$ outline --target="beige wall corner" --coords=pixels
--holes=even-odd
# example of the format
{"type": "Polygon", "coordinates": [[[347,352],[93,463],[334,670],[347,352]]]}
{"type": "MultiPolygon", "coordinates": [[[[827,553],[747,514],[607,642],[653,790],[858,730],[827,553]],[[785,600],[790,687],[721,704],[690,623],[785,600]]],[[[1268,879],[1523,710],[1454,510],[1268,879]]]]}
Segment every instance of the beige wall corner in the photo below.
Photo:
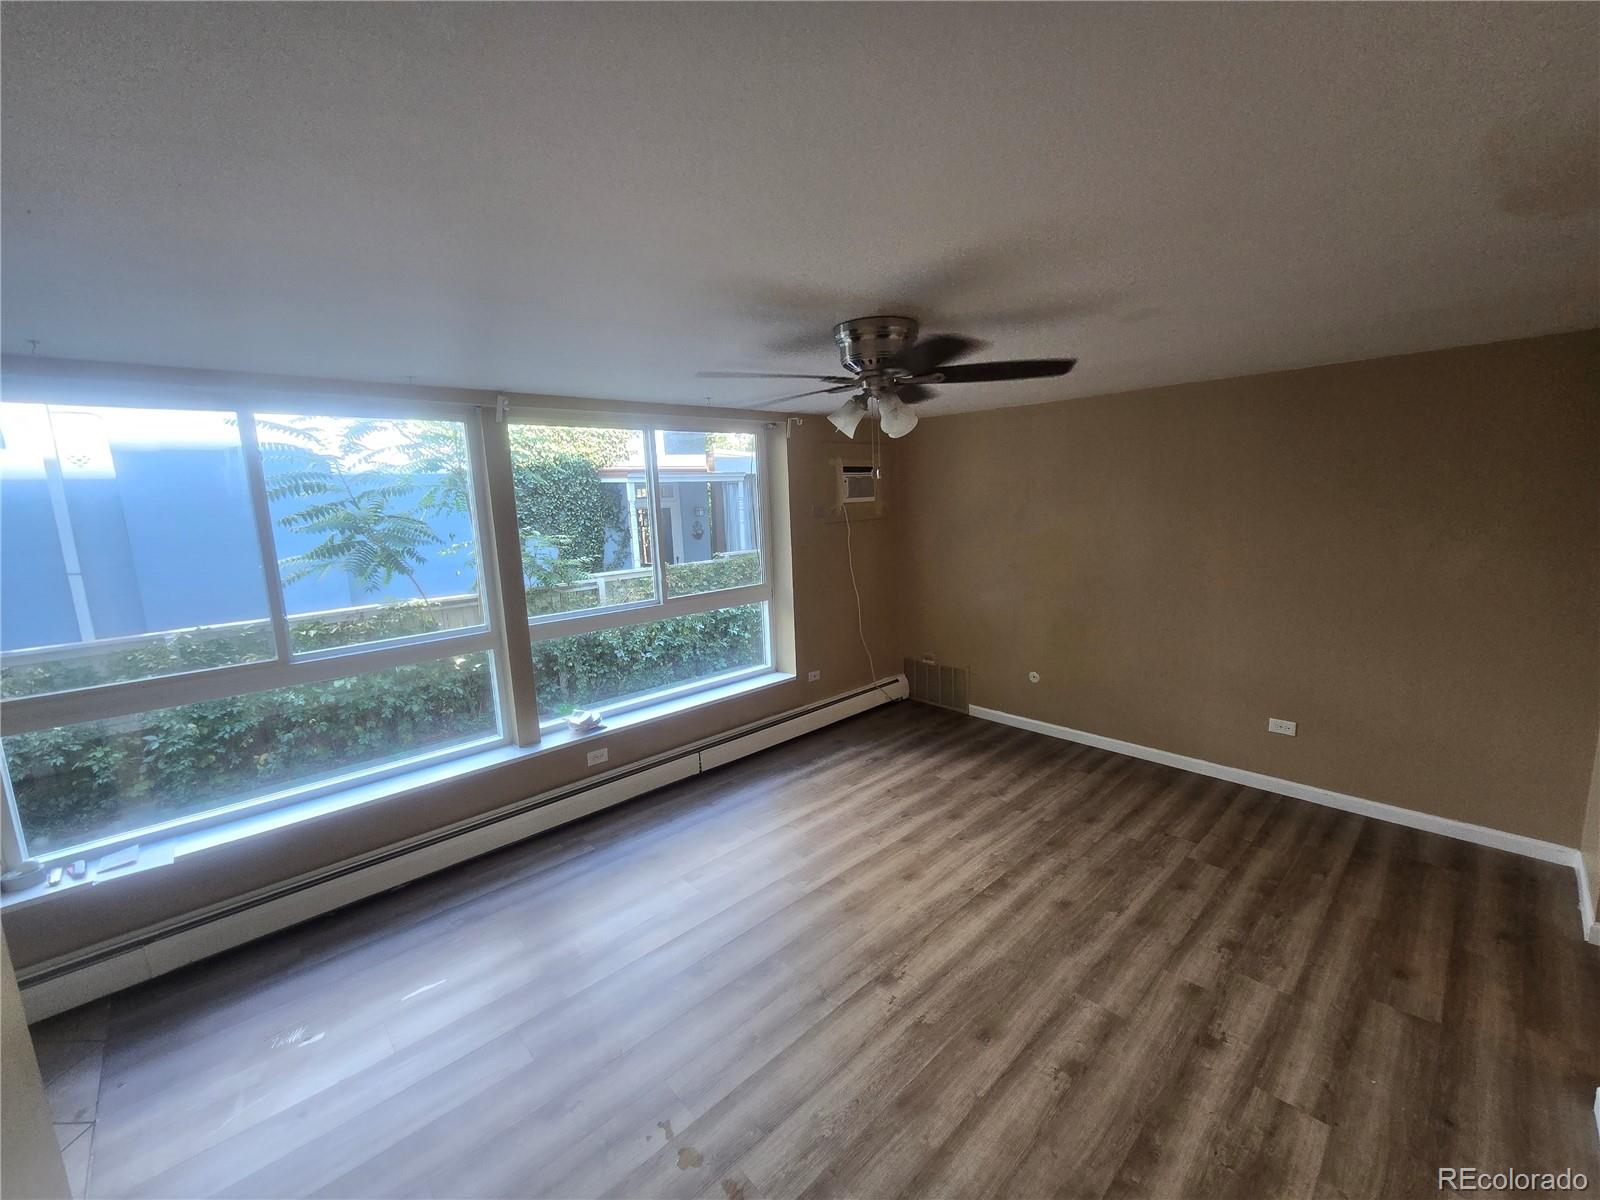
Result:
{"type": "Polygon", "coordinates": [[[1592,766],[1580,847],[1584,862],[1586,882],[1589,890],[1588,914],[1591,924],[1587,934],[1590,941],[1600,941],[1600,730],[1597,730],[1595,757],[1592,766]]]}
{"type": "Polygon", "coordinates": [[[1591,331],[926,420],[907,441],[900,583],[907,650],[970,669],[973,704],[1401,807],[1574,847],[1582,835],[1595,757],[1600,649],[1600,334],[1591,331]],[[1268,733],[1269,716],[1299,722],[1295,738],[1268,733]]]}
{"type": "Polygon", "coordinates": [[[1600,924],[1600,747],[1597,747],[1596,756],[1592,772],[1581,848],[1584,860],[1586,880],[1588,886],[1591,921],[1590,940],[1596,940],[1595,926],[1600,924]]]}
{"type": "MultiPolygon", "coordinates": [[[[1590,782],[1580,847],[1583,858],[1585,880],[1589,890],[1588,915],[1591,927],[1586,932],[1589,940],[1600,942],[1600,729],[1597,729],[1595,755],[1591,771],[1590,782]]],[[[1600,1120],[1600,1109],[1597,1109],[1597,1120],[1600,1120]]],[[[1596,679],[1600,682],[1600,670],[1596,679]]]]}
{"type": "Polygon", "coordinates": [[[10,1200],[65,1200],[70,1195],[66,1175],[10,958],[0,930],[0,960],[4,960],[0,999],[0,1194],[10,1200]]]}

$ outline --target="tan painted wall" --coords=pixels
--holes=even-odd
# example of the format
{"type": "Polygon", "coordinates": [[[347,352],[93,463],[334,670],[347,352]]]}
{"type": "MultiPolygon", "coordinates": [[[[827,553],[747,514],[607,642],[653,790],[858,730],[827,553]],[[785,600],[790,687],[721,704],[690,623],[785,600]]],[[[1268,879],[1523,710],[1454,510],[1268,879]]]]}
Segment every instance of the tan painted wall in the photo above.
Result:
{"type": "Polygon", "coordinates": [[[1578,845],[1595,751],[1600,660],[1600,336],[1587,332],[925,421],[907,444],[902,563],[907,650],[972,668],[974,704],[1555,842],[1578,845]],[[1299,721],[1296,739],[1266,733],[1268,715],[1299,721]]]}
{"type": "Polygon", "coordinates": [[[1600,745],[1597,745],[1590,781],[1581,845],[1590,892],[1591,904],[1597,915],[1595,920],[1600,921],[1600,745]]]}
{"type": "Polygon", "coordinates": [[[4,935],[0,932],[0,1194],[11,1200],[67,1200],[69,1192],[67,1177],[4,935]]]}
{"type": "MultiPolygon", "coordinates": [[[[381,805],[349,810],[126,878],[111,885],[76,889],[6,913],[7,935],[19,970],[112,938],[539,793],[865,684],[871,677],[856,627],[856,610],[847,567],[844,527],[819,515],[831,501],[829,459],[847,444],[821,417],[807,417],[788,440],[788,534],[792,550],[796,681],[605,737],[611,760],[600,770],[584,765],[592,741],[488,772],[423,799],[399,798],[381,805]],[[810,668],[823,672],[818,683],[804,681],[810,668]]],[[[859,522],[852,531],[867,634],[880,676],[899,670],[894,619],[898,597],[891,542],[897,536],[898,516],[892,503],[884,519],[859,522]]]]}
{"type": "MultiPolygon", "coordinates": [[[[1600,667],[1600,421],[1593,332],[925,421],[908,441],[887,444],[888,516],[853,529],[868,637],[881,675],[913,651],[974,668],[973,703],[1569,845],[1578,844],[1596,753],[1600,667]],[[1300,721],[1295,740],[1265,734],[1268,714],[1300,721]]],[[[21,968],[586,776],[581,745],[487,773],[428,798],[345,812],[99,888],[77,890],[7,914],[7,936],[21,968]]],[[[827,460],[848,443],[810,416],[787,444],[798,682],[612,736],[612,764],[629,762],[855,687],[868,679],[845,562],[845,527],[817,515],[829,501],[827,460]]]]}
{"type": "Polygon", "coordinates": [[[1580,846],[1584,859],[1588,885],[1590,890],[1591,910],[1600,924],[1600,731],[1597,731],[1595,755],[1591,770],[1589,789],[1580,846]]]}

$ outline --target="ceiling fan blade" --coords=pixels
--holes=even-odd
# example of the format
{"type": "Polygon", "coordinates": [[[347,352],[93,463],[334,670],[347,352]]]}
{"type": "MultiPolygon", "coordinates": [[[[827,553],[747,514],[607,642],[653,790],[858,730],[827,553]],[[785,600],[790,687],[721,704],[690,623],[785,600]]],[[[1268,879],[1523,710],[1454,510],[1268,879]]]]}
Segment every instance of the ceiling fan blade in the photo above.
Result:
{"type": "Polygon", "coordinates": [[[853,380],[840,385],[754,402],[744,406],[750,408],[762,408],[777,404],[817,395],[837,393],[854,390],[860,385],[853,380]]]}
{"type": "Polygon", "coordinates": [[[929,388],[919,384],[898,384],[895,390],[902,402],[908,404],[920,403],[935,397],[936,393],[929,388]]]}
{"type": "Polygon", "coordinates": [[[979,340],[956,335],[940,334],[918,340],[902,355],[896,365],[914,375],[923,375],[936,370],[939,366],[983,348],[985,344],[979,340]]]}
{"type": "Polygon", "coordinates": [[[954,383],[1007,381],[1061,376],[1069,372],[1076,364],[1076,359],[1064,358],[1060,359],[1017,360],[953,365],[937,368],[932,382],[954,383]]]}
{"type": "Polygon", "coordinates": [[[720,371],[703,371],[697,373],[697,378],[760,378],[809,380],[833,383],[853,383],[856,381],[851,377],[837,375],[825,375],[720,371]]]}

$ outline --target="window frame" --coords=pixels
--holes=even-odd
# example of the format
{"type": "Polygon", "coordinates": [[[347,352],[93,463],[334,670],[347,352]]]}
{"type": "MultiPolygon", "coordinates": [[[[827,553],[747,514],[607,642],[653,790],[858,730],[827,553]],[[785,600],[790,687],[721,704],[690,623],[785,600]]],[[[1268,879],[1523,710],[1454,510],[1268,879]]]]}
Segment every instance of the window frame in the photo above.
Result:
{"type": "MultiPolygon", "coordinates": [[[[757,665],[623,697],[594,708],[605,718],[672,700],[680,699],[770,672],[775,662],[772,619],[773,581],[769,454],[773,424],[761,421],[609,412],[558,411],[536,408],[511,409],[507,419],[512,424],[574,428],[611,428],[643,433],[646,484],[653,523],[655,599],[563,613],[542,614],[528,619],[530,643],[603,631],[758,603],[763,606],[763,662],[757,665]],[[674,597],[669,594],[659,526],[661,510],[657,434],[662,433],[746,433],[755,437],[756,482],[751,492],[761,574],[761,583],[674,597]]],[[[541,735],[565,726],[565,718],[538,719],[536,684],[533,696],[534,720],[541,735]]]]}
{"type": "MultiPolygon", "coordinates": [[[[487,521],[484,452],[480,431],[483,410],[478,406],[375,401],[349,407],[289,392],[260,394],[251,404],[201,393],[167,398],[140,392],[119,394],[109,382],[106,395],[32,396],[3,399],[0,403],[41,403],[98,407],[149,408],[230,413],[236,421],[247,476],[258,552],[261,556],[274,658],[23,697],[0,698],[0,727],[7,736],[89,723],[306,684],[315,684],[454,656],[487,654],[496,698],[496,732],[365,768],[353,767],[320,779],[246,798],[205,811],[41,853],[38,860],[52,862],[110,850],[182,829],[197,829],[482,751],[507,742],[507,692],[501,681],[502,644],[497,632],[498,597],[487,521]],[[262,460],[255,430],[256,412],[280,414],[446,420],[461,423],[467,451],[470,506],[483,620],[472,626],[310,651],[293,651],[262,460]]],[[[3,774],[4,804],[0,806],[0,857],[7,867],[28,857],[26,839],[8,770],[3,774]]],[[[38,647],[17,652],[37,656],[38,647]]]]}
{"type": "Polygon", "coordinates": [[[267,584],[269,614],[278,661],[303,662],[363,653],[394,646],[422,645],[432,641],[454,641],[458,635],[480,634],[492,637],[493,625],[486,565],[492,546],[483,531],[483,519],[488,509],[479,484],[484,472],[483,449],[476,429],[482,410],[467,406],[458,414],[422,412],[348,414],[324,411],[304,412],[291,405],[273,408],[272,415],[308,415],[322,417],[376,416],[380,419],[430,419],[460,421],[467,453],[469,520],[473,528],[478,565],[478,591],[482,618],[477,624],[373,642],[331,646],[311,651],[294,651],[288,627],[296,617],[303,618],[311,614],[289,614],[267,493],[265,466],[256,436],[255,412],[272,407],[268,402],[236,410],[250,483],[252,504],[267,584]]]}
{"type": "MultiPolygon", "coordinates": [[[[643,708],[688,698],[700,692],[712,690],[770,673],[773,669],[772,627],[771,610],[769,605],[763,607],[763,637],[767,652],[763,663],[748,667],[739,668],[679,684],[628,695],[597,707],[603,717],[620,716],[643,708]]],[[[563,718],[554,718],[541,723],[541,730],[547,732],[565,725],[563,718]]]]}
{"type": "MultiPolygon", "coordinates": [[[[477,394],[439,391],[438,399],[393,394],[381,389],[321,391],[277,379],[233,385],[188,377],[176,381],[118,377],[98,371],[82,379],[31,375],[0,401],[105,408],[151,408],[230,413],[237,421],[266,593],[273,658],[24,697],[0,698],[0,725],[6,734],[34,732],[364,674],[464,654],[487,655],[498,716],[496,733],[368,767],[356,767],[162,822],[40,853],[40,862],[55,863],[242,819],[498,748],[530,753],[563,718],[541,721],[532,652],[533,642],[754,604],[763,605],[763,663],[621,698],[598,709],[607,718],[717,689],[774,670],[773,423],[758,420],[604,410],[560,409],[532,404],[482,403],[477,394]],[[458,420],[466,440],[472,526],[483,620],[474,626],[308,651],[294,651],[256,425],[256,414],[458,420]],[[753,434],[756,482],[751,490],[761,583],[676,597],[669,595],[658,529],[654,556],[655,598],[513,621],[508,615],[527,612],[508,429],[510,424],[615,428],[641,431],[653,527],[659,524],[661,485],[656,446],[658,432],[753,434]]],[[[10,868],[28,857],[26,839],[4,755],[0,752],[0,863],[10,868]]],[[[15,655],[37,656],[41,647],[0,655],[0,670],[12,665],[15,655]]]]}

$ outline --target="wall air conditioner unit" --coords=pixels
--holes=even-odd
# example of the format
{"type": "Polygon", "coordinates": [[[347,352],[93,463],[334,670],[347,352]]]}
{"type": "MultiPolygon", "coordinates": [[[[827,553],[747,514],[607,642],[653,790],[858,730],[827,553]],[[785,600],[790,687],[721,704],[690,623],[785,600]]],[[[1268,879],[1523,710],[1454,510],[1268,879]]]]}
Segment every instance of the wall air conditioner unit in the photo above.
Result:
{"type": "Polygon", "coordinates": [[[837,503],[842,504],[875,504],[878,499],[879,472],[871,465],[858,465],[841,463],[839,468],[837,503]]]}
{"type": "Polygon", "coordinates": [[[874,462],[873,454],[853,450],[831,456],[826,465],[826,477],[817,475],[818,490],[813,514],[833,522],[848,520],[855,523],[885,516],[887,496],[886,480],[882,465],[874,462]]]}

